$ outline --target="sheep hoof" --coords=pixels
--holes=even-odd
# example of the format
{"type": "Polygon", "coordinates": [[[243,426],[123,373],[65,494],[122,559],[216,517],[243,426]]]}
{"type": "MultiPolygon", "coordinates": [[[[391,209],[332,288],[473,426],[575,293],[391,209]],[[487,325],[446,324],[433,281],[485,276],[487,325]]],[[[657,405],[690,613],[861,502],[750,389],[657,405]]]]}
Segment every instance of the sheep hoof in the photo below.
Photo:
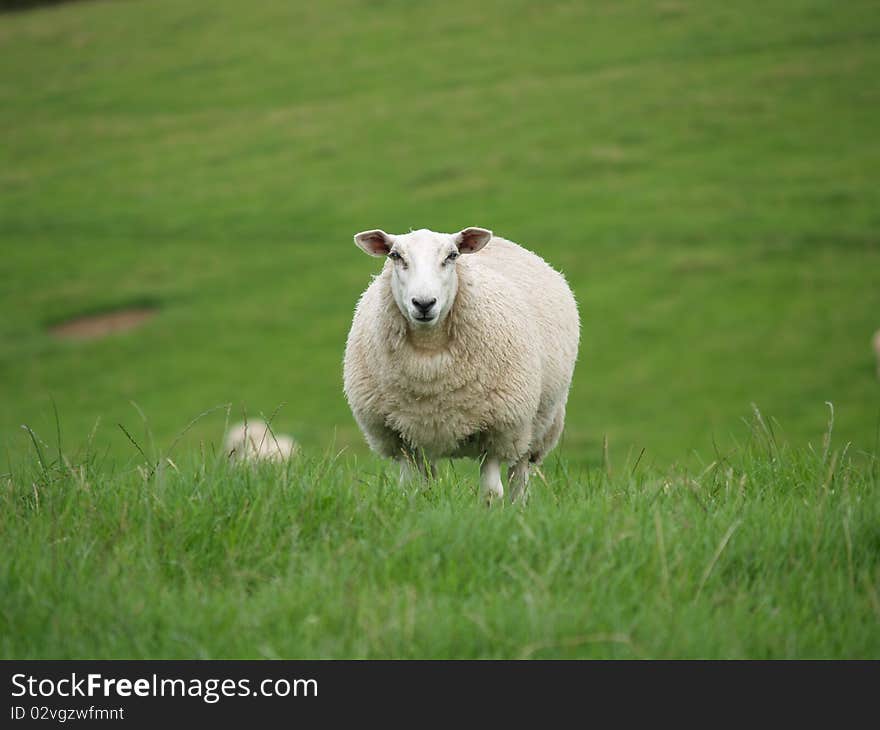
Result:
{"type": "Polygon", "coordinates": [[[484,503],[487,508],[491,508],[496,505],[504,506],[504,500],[502,495],[498,495],[492,492],[488,492],[483,494],[483,499],[484,503]]]}

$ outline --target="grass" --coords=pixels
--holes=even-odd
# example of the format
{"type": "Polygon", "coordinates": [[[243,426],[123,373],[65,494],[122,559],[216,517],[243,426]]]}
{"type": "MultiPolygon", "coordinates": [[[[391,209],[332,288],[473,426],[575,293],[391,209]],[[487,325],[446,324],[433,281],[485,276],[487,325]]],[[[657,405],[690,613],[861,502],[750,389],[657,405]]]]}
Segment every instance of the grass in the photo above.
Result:
{"type": "MultiPolygon", "coordinates": [[[[841,9],[824,1],[718,3],[656,2],[332,2],[313,7],[270,1],[248,9],[231,0],[205,4],[135,0],[123,3],[77,2],[0,16],[0,249],[4,274],[0,302],[0,449],[16,454],[29,447],[18,426],[52,430],[53,398],[72,437],[83,439],[101,417],[97,438],[123,457],[131,446],[114,424],[138,427],[132,400],[149,415],[157,437],[171,439],[186,419],[218,403],[234,402],[236,411],[269,412],[285,402],[277,424],[318,453],[330,441],[366,453],[341,394],[341,353],[354,304],[377,265],[350,242],[356,230],[486,226],[541,253],[567,274],[580,303],[585,328],[567,423],[566,458],[598,464],[605,435],[616,453],[645,451],[645,461],[662,468],[730,443],[751,401],[781,420],[795,444],[822,434],[824,401],[836,403],[839,437],[870,450],[880,407],[870,336],[880,325],[878,92],[874,74],[880,59],[877,3],[854,0],[841,9]],[[159,307],[159,315],[137,332],[91,343],[58,342],[45,326],[78,314],[146,301],[159,307]]],[[[197,423],[186,446],[219,437],[220,415],[197,423]]]]}
{"type": "Polygon", "coordinates": [[[868,470],[855,464],[846,448],[791,449],[777,444],[757,419],[751,437],[734,453],[721,455],[697,472],[658,473],[634,463],[609,474],[603,469],[572,471],[564,460],[551,461],[532,485],[528,506],[483,507],[478,498],[473,464],[453,463],[432,487],[398,488],[396,475],[374,461],[336,454],[255,468],[230,464],[223,454],[189,455],[184,463],[150,453],[149,461],[111,470],[90,452],[76,458],[58,454],[54,444],[0,482],[0,533],[13,548],[0,565],[0,656],[22,658],[872,658],[880,658],[880,462],[874,457],[868,470]]]}
{"type": "Polygon", "coordinates": [[[879,18],[876,0],[696,3],[687,0],[409,3],[402,0],[336,0],[318,3],[71,2],[0,15],[0,488],[0,594],[0,655],[17,657],[168,656],[878,656],[877,436],[880,394],[869,338],[880,325],[879,18]],[[341,355],[354,304],[378,266],[350,242],[357,230],[457,229],[482,225],[534,249],[566,273],[580,304],[584,332],[564,436],[527,508],[485,511],[476,504],[473,465],[454,464],[432,490],[400,493],[386,467],[369,456],[341,394],[341,355]],[[263,414],[303,444],[302,457],[285,469],[235,470],[217,454],[230,402],[233,416],[263,414]],[[158,314],[136,331],[87,342],[58,341],[47,328],[77,315],[148,303],[158,314]],[[835,405],[835,450],[821,447],[827,401],[835,405]],[[778,419],[752,423],[751,403],[778,419]],[[743,415],[758,431],[741,445],[743,415]]]}

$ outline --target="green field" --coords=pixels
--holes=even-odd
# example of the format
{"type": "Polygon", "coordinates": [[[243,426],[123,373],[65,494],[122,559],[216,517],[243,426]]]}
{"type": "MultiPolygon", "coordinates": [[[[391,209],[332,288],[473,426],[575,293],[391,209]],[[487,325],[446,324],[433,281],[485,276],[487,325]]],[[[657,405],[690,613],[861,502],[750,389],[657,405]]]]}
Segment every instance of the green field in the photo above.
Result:
{"type": "Polygon", "coordinates": [[[880,385],[869,339],[880,326],[880,2],[444,2],[207,3],[131,0],[69,3],[0,15],[0,509],[0,655],[7,657],[365,656],[880,657],[880,497],[877,492],[880,385]],[[455,462],[431,490],[400,493],[385,466],[368,454],[341,393],[341,359],[355,301],[379,266],[351,243],[357,230],[456,229],[484,226],[539,253],[567,275],[581,307],[582,341],[564,436],[525,508],[486,511],[477,504],[475,465],[455,462]],[[224,464],[219,446],[229,410],[232,418],[263,413],[303,445],[296,464],[253,472],[224,464]],[[134,331],[90,341],[59,341],[46,328],[77,315],[147,303],[157,316],[134,331]],[[834,406],[833,443],[824,445],[829,409],[834,406]]]}
{"type": "Polygon", "coordinates": [[[230,468],[221,454],[158,471],[113,472],[87,458],[74,469],[33,466],[28,477],[7,486],[0,518],[5,557],[0,566],[0,656],[23,658],[428,658],[683,658],[880,657],[880,464],[869,474],[853,466],[839,448],[798,455],[778,445],[758,425],[748,450],[694,474],[657,477],[636,464],[609,478],[605,470],[573,471],[556,461],[546,465],[526,509],[483,507],[471,472],[449,469],[431,489],[400,490],[395,474],[348,458],[304,458],[287,467],[230,468]]]}

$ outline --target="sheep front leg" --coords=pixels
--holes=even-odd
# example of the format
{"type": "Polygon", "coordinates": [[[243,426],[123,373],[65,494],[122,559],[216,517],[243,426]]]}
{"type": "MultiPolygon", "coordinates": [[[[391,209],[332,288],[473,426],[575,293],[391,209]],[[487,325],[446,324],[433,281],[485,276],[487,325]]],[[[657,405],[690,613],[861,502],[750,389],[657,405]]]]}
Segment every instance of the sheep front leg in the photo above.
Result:
{"type": "Polygon", "coordinates": [[[514,502],[520,499],[525,499],[529,479],[531,471],[531,466],[528,453],[508,469],[508,484],[510,491],[510,501],[514,502]]]}
{"type": "Polygon", "coordinates": [[[400,469],[399,484],[404,486],[419,478],[424,481],[428,482],[437,477],[436,465],[421,454],[406,453],[399,460],[400,469]]]}
{"type": "Polygon", "coordinates": [[[483,459],[480,470],[481,484],[481,498],[485,499],[486,503],[490,504],[494,498],[502,499],[504,491],[501,479],[500,461],[496,458],[491,458],[487,456],[483,459]]]}
{"type": "Polygon", "coordinates": [[[399,486],[404,487],[410,484],[414,479],[417,472],[412,462],[409,459],[403,458],[399,460],[399,486]]]}

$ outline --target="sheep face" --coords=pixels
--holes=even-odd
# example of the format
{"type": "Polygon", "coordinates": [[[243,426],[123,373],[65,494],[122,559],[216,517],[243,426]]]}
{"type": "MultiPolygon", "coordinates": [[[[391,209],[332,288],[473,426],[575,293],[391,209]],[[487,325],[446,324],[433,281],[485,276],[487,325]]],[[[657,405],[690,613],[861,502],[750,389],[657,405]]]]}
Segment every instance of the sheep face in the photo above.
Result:
{"type": "Polygon", "coordinates": [[[355,235],[355,243],[370,255],[387,257],[391,268],[391,289],[398,308],[413,328],[432,328],[443,322],[452,306],[458,289],[456,261],[460,255],[474,253],[484,247],[492,237],[491,231],[480,228],[467,228],[455,234],[437,233],[423,229],[403,235],[391,235],[379,230],[366,231],[355,235]]]}

